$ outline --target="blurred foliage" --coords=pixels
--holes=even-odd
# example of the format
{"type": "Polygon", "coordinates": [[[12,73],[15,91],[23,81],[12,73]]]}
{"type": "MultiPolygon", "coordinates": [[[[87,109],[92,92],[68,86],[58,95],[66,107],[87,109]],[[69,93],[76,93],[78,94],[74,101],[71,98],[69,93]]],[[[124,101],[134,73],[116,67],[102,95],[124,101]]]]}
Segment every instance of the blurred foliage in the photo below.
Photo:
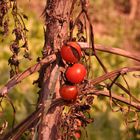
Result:
{"type": "MultiPolygon", "coordinates": [[[[14,114],[15,116],[15,122],[16,124],[20,122],[24,119],[34,110],[35,110],[38,95],[37,94],[38,88],[34,85],[32,84],[34,80],[36,80],[38,76],[38,74],[37,73],[24,80],[13,89],[10,91],[9,96],[13,102],[16,112],[17,113],[13,114],[13,109],[12,109],[10,104],[7,100],[3,100],[2,104],[3,110],[4,108],[4,113],[1,118],[1,120],[7,120],[9,124],[10,129],[13,121],[14,114]]],[[[40,55],[41,57],[41,49],[43,45],[44,41],[43,32],[43,21],[41,16],[37,15],[34,11],[29,11],[30,7],[27,7],[26,7],[24,3],[19,7],[24,9],[20,9],[20,12],[24,12],[24,10],[26,15],[27,13],[28,19],[29,20],[25,20],[25,22],[26,26],[29,31],[28,33],[29,45],[29,49],[32,59],[31,61],[22,58],[22,47],[21,49],[21,53],[19,57],[20,61],[20,71],[23,71],[30,66],[34,64],[35,64],[36,60],[40,55]]],[[[13,24],[12,16],[10,22],[10,30],[8,36],[4,38],[1,42],[1,50],[0,57],[1,61],[0,70],[0,75],[2,75],[0,81],[0,87],[2,87],[9,79],[9,73],[10,67],[8,64],[8,59],[11,55],[11,53],[9,49],[9,46],[13,39],[12,32],[11,34],[14,22],[13,24]]],[[[29,6],[30,5],[29,1],[26,1],[28,5],[29,6]]],[[[11,16],[10,14],[9,12],[9,16],[11,16]]]]}
{"type": "MultiPolygon", "coordinates": [[[[140,24],[137,18],[133,20],[133,23],[129,21],[128,17],[130,12],[130,3],[122,3],[126,0],[119,1],[118,3],[113,0],[90,0],[90,10],[89,8],[91,18],[92,18],[95,36],[95,43],[101,44],[107,46],[118,47],[138,53],[140,50],[138,46],[140,45],[140,24]]],[[[108,99],[103,97],[101,98],[95,98],[93,107],[90,112],[91,116],[95,119],[94,123],[89,125],[86,129],[87,131],[88,137],[83,137],[87,135],[83,131],[81,140],[117,140],[124,140],[128,139],[128,136],[124,122],[123,116],[119,113],[113,113],[109,107],[108,99]]],[[[28,20],[25,22],[28,30],[29,48],[31,54],[32,60],[30,61],[23,59],[20,60],[20,71],[24,71],[28,67],[34,64],[38,56],[41,56],[41,51],[44,42],[43,27],[44,26],[41,14],[42,14],[44,6],[44,2],[36,1],[19,1],[21,13],[25,11],[25,14],[28,16],[28,20]],[[36,11],[41,9],[42,11],[36,11]]],[[[16,120],[16,124],[25,118],[34,110],[38,95],[37,94],[38,88],[32,84],[37,78],[38,74],[34,74],[15,87],[10,92],[9,96],[13,102],[16,110],[15,118],[16,120]]],[[[10,32],[6,39],[2,40],[0,44],[1,49],[0,56],[1,63],[0,68],[0,73],[1,77],[0,82],[0,88],[8,81],[9,77],[9,67],[7,61],[11,54],[10,55],[9,45],[13,38],[11,33],[13,25],[13,21],[11,19],[10,24],[10,32]]],[[[131,60],[128,61],[126,58],[117,56],[110,54],[99,52],[98,55],[109,71],[114,70],[121,67],[133,65],[133,61],[131,60]]],[[[13,110],[8,100],[4,100],[2,105],[4,113],[1,117],[0,122],[0,126],[3,120],[7,120],[9,124],[9,127],[11,127],[13,120],[13,110]]],[[[103,74],[103,71],[96,59],[92,57],[88,65],[90,66],[89,76],[88,78],[92,79],[103,74]]],[[[136,94],[140,93],[139,92],[140,82],[138,82],[138,79],[134,78],[132,74],[128,74],[127,80],[131,87],[131,91],[136,94]]],[[[136,140],[140,139],[137,134],[135,129],[131,127],[131,134],[129,138],[131,140],[136,140]]],[[[113,87],[115,92],[121,92],[117,87],[113,87]]],[[[122,79],[120,78],[117,80],[122,81],[122,79]]],[[[21,139],[25,139],[26,135],[21,139]]]]}

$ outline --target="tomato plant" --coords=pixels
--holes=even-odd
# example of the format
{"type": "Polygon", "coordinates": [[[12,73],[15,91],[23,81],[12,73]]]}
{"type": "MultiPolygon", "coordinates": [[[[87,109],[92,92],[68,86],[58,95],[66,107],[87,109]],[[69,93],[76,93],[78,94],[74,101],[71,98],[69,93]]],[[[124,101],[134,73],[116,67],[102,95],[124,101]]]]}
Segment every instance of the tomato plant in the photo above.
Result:
{"type": "Polygon", "coordinates": [[[86,76],[86,70],[85,66],[79,63],[74,64],[73,66],[69,67],[68,68],[66,71],[66,76],[67,80],[71,82],[72,83],[79,83],[83,81],[85,76],[86,76]]]}
{"type": "Polygon", "coordinates": [[[79,61],[82,55],[81,49],[79,44],[76,42],[68,42],[67,44],[62,46],[61,51],[61,57],[67,62],[71,63],[75,63],[79,61]]]}
{"type": "Polygon", "coordinates": [[[68,85],[64,84],[63,86],[62,84],[62,88],[61,86],[59,93],[60,91],[60,95],[64,100],[68,100],[68,101],[76,99],[78,92],[78,88],[74,85],[68,85]]]}

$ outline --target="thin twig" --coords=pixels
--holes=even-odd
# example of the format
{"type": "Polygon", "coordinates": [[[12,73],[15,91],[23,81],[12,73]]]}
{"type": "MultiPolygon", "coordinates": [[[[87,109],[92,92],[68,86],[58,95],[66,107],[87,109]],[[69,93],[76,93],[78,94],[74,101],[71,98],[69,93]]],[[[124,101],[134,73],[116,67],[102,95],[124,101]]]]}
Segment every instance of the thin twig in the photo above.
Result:
{"type": "Polygon", "coordinates": [[[10,89],[19,83],[24,79],[31,75],[32,74],[40,70],[41,66],[45,64],[49,64],[55,61],[56,59],[56,57],[54,53],[53,55],[51,55],[43,59],[36,64],[30,67],[23,72],[15,76],[8,82],[7,83],[4,87],[0,89],[0,96],[4,96],[10,89]]]}
{"type": "Polygon", "coordinates": [[[95,44],[94,39],[94,34],[93,27],[90,16],[89,17],[88,9],[87,5],[88,5],[86,0],[81,0],[82,10],[86,17],[88,21],[90,30],[90,38],[89,38],[91,42],[91,45],[94,55],[102,68],[106,74],[108,72],[107,69],[103,63],[98,56],[96,52],[95,46],[94,42],[95,44]]]}
{"type": "Polygon", "coordinates": [[[111,72],[109,72],[103,75],[98,77],[93,80],[91,80],[91,84],[94,85],[96,85],[106,80],[114,77],[120,73],[123,74],[127,74],[125,73],[136,71],[140,71],[140,66],[134,66],[132,67],[125,67],[115,70],[111,72]]]}
{"type": "Polygon", "coordinates": [[[114,110],[112,104],[112,100],[113,102],[112,97],[112,90],[111,92],[112,87],[116,81],[120,76],[120,72],[119,74],[117,74],[115,78],[114,78],[109,86],[107,86],[108,92],[109,90],[110,100],[110,106],[112,110],[113,112],[114,110]]]}
{"type": "MultiPolygon", "coordinates": [[[[130,101],[123,97],[115,94],[116,93],[112,93],[112,98],[123,103],[133,107],[137,109],[138,110],[140,110],[140,104],[133,101],[132,100],[130,104],[130,101]]],[[[92,92],[91,90],[91,92],[89,91],[90,94],[93,94],[97,96],[102,95],[100,96],[105,96],[110,97],[109,91],[104,91],[96,90],[92,92]]]]}
{"type": "Polygon", "coordinates": [[[126,93],[136,101],[140,103],[140,100],[139,100],[132,94],[131,93],[129,90],[119,83],[117,81],[115,84],[126,93]]]}
{"type": "Polygon", "coordinates": [[[39,118],[41,114],[41,110],[42,112],[41,108],[39,108],[35,111],[24,120],[17,126],[11,130],[7,133],[6,134],[2,139],[3,140],[8,140],[10,137],[12,140],[16,140],[19,139],[22,134],[31,126],[33,122],[39,118]]]}
{"type": "Polygon", "coordinates": [[[76,18],[74,23],[70,31],[70,37],[71,39],[73,35],[73,31],[78,22],[78,21],[80,17],[83,13],[83,11],[81,11],[76,18]]]}
{"type": "Polygon", "coordinates": [[[72,5],[70,10],[70,14],[71,16],[74,9],[74,5],[75,6],[77,0],[73,0],[72,3],[72,5]]]}
{"type": "MultiPolygon", "coordinates": [[[[14,128],[8,132],[6,134],[2,139],[3,140],[8,140],[6,139],[11,138],[13,140],[17,140],[27,129],[31,127],[32,123],[33,123],[40,117],[42,112],[42,108],[39,108],[36,110],[24,120],[18,125],[14,128]]],[[[58,106],[61,106],[68,103],[66,102],[65,102],[60,98],[58,99],[54,99],[56,100],[52,101],[52,103],[48,111],[50,112],[51,110],[58,106]]]]}
{"type": "MultiPolygon", "coordinates": [[[[140,62],[140,56],[133,53],[119,48],[115,48],[108,46],[101,45],[99,44],[95,44],[95,49],[98,51],[105,52],[113,54],[118,55],[132,59],[137,61],[140,62]]],[[[78,43],[81,47],[83,50],[89,49],[90,48],[88,43],[86,42],[78,42],[78,43]]]]}
{"type": "Polygon", "coordinates": [[[15,122],[15,118],[16,110],[14,105],[10,97],[7,95],[6,98],[8,102],[9,102],[13,110],[13,115],[12,128],[13,129],[15,122]]]}

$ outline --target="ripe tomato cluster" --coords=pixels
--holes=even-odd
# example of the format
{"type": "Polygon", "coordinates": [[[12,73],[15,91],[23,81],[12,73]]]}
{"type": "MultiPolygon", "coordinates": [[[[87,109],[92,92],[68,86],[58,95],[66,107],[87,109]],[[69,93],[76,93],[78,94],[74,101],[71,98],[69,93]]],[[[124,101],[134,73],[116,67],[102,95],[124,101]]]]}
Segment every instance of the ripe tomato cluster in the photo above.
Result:
{"type": "Polygon", "coordinates": [[[60,95],[64,100],[68,100],[70,101],[76,99],[76,98],[78,94],[78,89],[76,85],[74,84],[77,84],[83,81],[86,75],[86,70],[85,66],[79,63],[78,63],[82,56],[82,53],[80,45],[76,42],[68,42],[68,43],[62,46],[61,51],[61,55],[62,59],[71,64],[73,64],[73,65],[68,67],[65,74],[66,78],[71,84],[71,85],[64,84],[60,89],[60,95]]]}

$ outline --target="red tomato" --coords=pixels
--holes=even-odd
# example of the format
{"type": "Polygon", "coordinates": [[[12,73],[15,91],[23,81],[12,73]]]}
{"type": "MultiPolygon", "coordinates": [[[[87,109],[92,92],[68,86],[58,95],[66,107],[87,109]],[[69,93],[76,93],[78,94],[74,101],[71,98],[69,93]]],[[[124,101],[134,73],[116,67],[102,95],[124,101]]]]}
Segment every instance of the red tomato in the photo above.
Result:
{"type": "Polygon", "coordinates": [[[67,71],[66,69],[66,76],[67,80],[71,82],[72,83],[76,83],[74,84],[79,83],[83,81],[85,76],[86,76],[86,70],[85,66],[79,63],[74,64],[72,67],[68,67],[67,71]]]}
{"type": "Polygon", "coordinates": [[[76,131],[74,135],[78,140],[81,136],[81,133],[78,131],[77,132],[76,131]]]}
{"type": "Polygon", "coordinates": [[[75,42],[68,42],[67,44],[62,46],[61,51],[61,56],[66,62],[75,63],[79,61],[82,55],[81,49],[79,44],[75,42]]]}
{"type": "Polygon", "coordinates": [[[60,94],[60,95],[64,100],[68,100],[68,101],[76,99],[78,92],[78,90],[76,86],[70,85],[64,85],[60,88],[60,92],[59,90],[60,94]]]}

